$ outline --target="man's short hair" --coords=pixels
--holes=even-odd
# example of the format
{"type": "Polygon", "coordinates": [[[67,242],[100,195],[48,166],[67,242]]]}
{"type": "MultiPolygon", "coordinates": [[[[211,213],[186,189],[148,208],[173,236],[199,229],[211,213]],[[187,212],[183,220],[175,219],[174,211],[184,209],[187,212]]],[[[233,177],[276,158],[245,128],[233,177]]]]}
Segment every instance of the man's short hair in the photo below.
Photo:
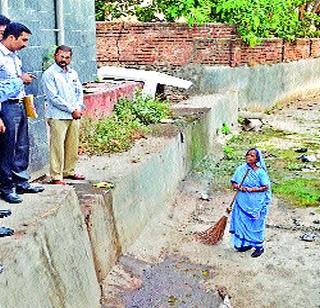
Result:
{"type": "Polygon", "coordinates": [[[6,25],[10,24],[11,20],[5,16],[4,15],[0,15],[0,26],[8,26],[6,25]]]}
{"type": "Polygon", "coordinates": [[[72,48],[68,46],[64,45],[61,45],[57,47],[54,54],[56,55],[60,50],[66,52],[70,52],[71,56],[72,54],[72,48]]]}
{"type": "Polygon", "coordinates": [[[3,34],[3,39],[5,39],[11,35],[12,35],[17,39],[23,33],[21,32],[25,32],[29,34],[32,34],[31,30],[29,29],[24,25],[20,23],[14,22],[12,22],[8,24],[3,34]]]}

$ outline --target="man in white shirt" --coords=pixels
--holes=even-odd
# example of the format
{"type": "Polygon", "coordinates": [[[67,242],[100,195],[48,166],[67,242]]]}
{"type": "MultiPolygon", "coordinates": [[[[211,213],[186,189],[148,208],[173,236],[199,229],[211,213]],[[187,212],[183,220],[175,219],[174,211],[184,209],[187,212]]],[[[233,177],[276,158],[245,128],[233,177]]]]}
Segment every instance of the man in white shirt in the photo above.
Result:
{"type": "Polygon", "coordinates": [[[0,96],[1,108],[0,115],[5,127],[5,131],[0,136],[0,189],[2,199],[10,203],[20,203],[23,199],[17,194],[32,193],[37,193],[43,191],[44,187],[37,185],[31,185],[28,181],[30,177],[27,171],[29,160],[29,146],[28,123],[22,99],[25,95],[25,91],[24,86],[32,83],[34,76],[22,71],[22,63],[16,52],[28,46],[29,38],[31,31],[23,24],[12,22],[5,29],[2,40],[0,44],[0,96]]]}
{"type": "Polygon", "coordinates": [[[48,120],[50,135],[50,175],[52,184],[65,184],[62,178],[67,178],[77,180],[81,180],[85,179],[83,175],[75,173],[76,164],[78,159],[79,133],[80,125],[80,120],[82,116],[82,111],[84,107],[83,102],[83,90],[77,72],[69,67],[72,56],[72,48],[62,45],[57,47],[54,55],[55,63],[50,66],[43,74],[42,81],[44,90],[46,97],[47,106],[46,117],[48,120]]]}

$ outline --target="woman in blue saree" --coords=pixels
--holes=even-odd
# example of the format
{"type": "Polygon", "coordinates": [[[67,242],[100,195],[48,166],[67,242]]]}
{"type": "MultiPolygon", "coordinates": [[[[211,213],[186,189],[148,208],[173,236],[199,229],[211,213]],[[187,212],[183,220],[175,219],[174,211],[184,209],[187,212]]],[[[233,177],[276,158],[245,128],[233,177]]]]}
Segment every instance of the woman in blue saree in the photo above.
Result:
{"type": "Polygon", "coordinates": [[[253,257],[258,257],[265,251],[263,246],[265,235],[265,225],[268,212],[268,206],[271,201],[271,186],[265,163],[261,153],[257,148],[251,148],[246,154],[246,163],[237,168],[231,180],[233,188],[239,191],[234,202],[230,224],[230,233],[233,234],[232,239],[233,245],[237,251],[242,252],[255,248],[255,251],[250,255],[253,257]],[[249,171],[241,186],[240,184],[249,168],[249,171]]]}

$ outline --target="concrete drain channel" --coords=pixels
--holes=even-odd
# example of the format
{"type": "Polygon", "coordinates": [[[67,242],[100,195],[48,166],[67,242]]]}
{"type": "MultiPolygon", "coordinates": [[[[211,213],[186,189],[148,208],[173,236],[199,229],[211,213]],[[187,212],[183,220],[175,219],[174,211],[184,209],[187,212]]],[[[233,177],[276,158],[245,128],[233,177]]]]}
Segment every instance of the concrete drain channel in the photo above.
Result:
{"type": "Polygon", "coordinates": [[[223,304],[223,301],[218,292],[214,293],[207,290],[206,286],[214,277],[214,269],[211,267],[191,263],[187,258],[183,257],[171,256],[159,263],[155,264],[148,263],[138,260],[131,256],[124,256],[119,259],[119,264],[122,268],[136,282],[130,286],[127,285],[117,286],[115,291],[112,296],[104,298],[102,307],[119,307],[121,306],[134,308],[143,307],[228,307],[223,304]]]}

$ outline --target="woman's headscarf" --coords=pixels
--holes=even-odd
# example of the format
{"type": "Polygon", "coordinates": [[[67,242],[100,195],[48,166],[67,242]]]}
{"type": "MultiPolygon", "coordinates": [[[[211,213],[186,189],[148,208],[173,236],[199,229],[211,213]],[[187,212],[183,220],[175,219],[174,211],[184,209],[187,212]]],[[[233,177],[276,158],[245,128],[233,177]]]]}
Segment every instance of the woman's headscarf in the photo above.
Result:
{"type": "Polygon", "coordinates": [[[259,149],[255,148],[252,148],[247,151],[246,156],[250,151],[254,151],[256,152],[257,162],[257,166],[261,167],[267,174],[267,169],[264,158],[261,151],[259,149]]]}

